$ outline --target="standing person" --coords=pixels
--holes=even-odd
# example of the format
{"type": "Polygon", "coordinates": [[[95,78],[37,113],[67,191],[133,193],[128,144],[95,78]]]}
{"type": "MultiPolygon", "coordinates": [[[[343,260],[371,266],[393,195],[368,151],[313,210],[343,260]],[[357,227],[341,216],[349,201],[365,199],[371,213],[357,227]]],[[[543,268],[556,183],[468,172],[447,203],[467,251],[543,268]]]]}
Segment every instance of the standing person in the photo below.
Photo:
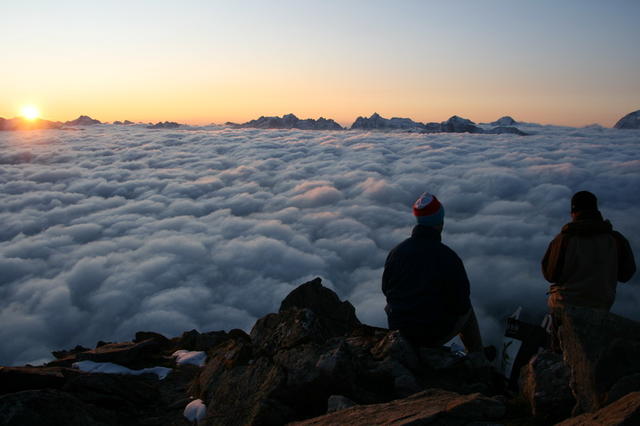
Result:
{"type": "Polygon", "coordinates": [[[549,292],[548,305],[552,310],[569,305],[594,308],[609,311],[615,299],[617,281],[626,282],[631,279],[636,269],[633,253],[628,242],[623,235],[613,229],[611,223],[603,218],[598,208],[596,196],[589,191],[580,191],[573,195],[571,202],[571,222],[564,225],[560,233],[551,241],[542,261],[542,271],[545,279],[551,283],[549,292]]]}
{"type": "Polygon", "coordinates": [[[413,205],[413,213],[417,221],[410,237],[391,250],[386,260],[382,280],[382,289],[387,301],[386,311],[390,329],[396,329],[415,346],[441,346],[459,334],[468,352],[480,352],[484,349],[476,317],[469,298],[470,291],[468,278],[463,263],[454,251],[441,242],[444,218],[444,208],[435,196],[425,191],[413,205]]]}

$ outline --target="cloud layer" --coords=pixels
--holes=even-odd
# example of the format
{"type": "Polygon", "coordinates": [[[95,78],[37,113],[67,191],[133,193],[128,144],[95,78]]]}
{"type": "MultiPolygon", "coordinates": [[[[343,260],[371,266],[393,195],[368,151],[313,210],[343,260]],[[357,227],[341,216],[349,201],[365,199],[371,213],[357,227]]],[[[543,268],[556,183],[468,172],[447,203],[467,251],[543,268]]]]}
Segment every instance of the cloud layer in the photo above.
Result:
{"type": "MultiPolygon", "coordinates": [[[[80,131],[7,132],[0,135],[0,341],[0,366],[47,360],[51,350],[81,345],[92,346],[99,340],[129,340],[137,330],[153,330],[172,336],[195,327],[201,331],[249,327],[262,315],[277,310],[280,300],[297,285],[316,275],[356,306],[358,318],[371,325],[386,326],[380,282],[386,252],[409,235],[412,225],[411,204],[425,189],[438,195],[446,209],[444,242],[457,251],[465,263],[472,285],[472,296],[487,342],[496,344],[502,331],[501,319],[521,305],[535,320],[545,309],[547,285],[539,272],[539,263],[548,243],[568,219],[569,198],[576,190],[589,189],[598,195],[602,212],[628,238],[635,252],[640,252],[638,132],[596,128],[531,127],[534,136],[297,131],[214,128],[208,130],[152,131],[139,127],[98,126],[80,131]]],[[[614,311],[640,320],[638,277],[629,285],[621,285],[614,311]]]]}

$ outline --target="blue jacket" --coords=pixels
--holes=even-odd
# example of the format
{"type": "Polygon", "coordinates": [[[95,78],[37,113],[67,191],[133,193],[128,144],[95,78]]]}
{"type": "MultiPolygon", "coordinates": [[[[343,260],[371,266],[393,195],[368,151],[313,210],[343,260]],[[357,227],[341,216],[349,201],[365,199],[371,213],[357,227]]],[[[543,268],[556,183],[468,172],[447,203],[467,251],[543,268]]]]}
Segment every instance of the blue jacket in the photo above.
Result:
{"type": "Polygon", "coordinates": [[[462,261],[453,250],[441,243],[441,232],[435,228],[418,225],[413,228],[411,237],[407,239],[391,250],[386,260],[382,281],[382,290],[388,300],[386,309],[390,329],[409,329],[424,328],[426,334],[434,337],[444,335],[452,329],[458,317],[471,309],[469,283],[462,261]]]}

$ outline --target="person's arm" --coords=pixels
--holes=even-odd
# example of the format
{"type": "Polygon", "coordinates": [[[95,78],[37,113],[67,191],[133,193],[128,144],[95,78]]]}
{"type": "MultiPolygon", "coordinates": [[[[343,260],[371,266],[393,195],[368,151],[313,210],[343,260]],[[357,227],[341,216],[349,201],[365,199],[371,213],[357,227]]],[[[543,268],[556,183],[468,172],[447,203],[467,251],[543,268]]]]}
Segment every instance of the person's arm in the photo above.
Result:
{"type": "Polygon", "coordinates": [[[560,278],[564,264],[564,260],[566,249],[568,242],[568,235],[560,234],[554,238],[549,245],[541,263],[542,271],[544,277],[548,282],[557,283],[560,278]]]}
{"type": "Polygon", "coordinates": [[[627,239],[621,234],[619,232],[613,231],[613,235],[615,239],[618,253],[618,271],[617,280],[624,283],[630,280],[636,271],[634,256],[629,243],[627,239]]]}
{"type": "Polygon", "coordinates": [[[454,306],[456,315],[461,315],[467,313],[471,307],[470,296],[470,286],[467,274],[462,261],[457,255],[455,255],[454,262],[455,266],[454,281],[454,291],[453,296],[455,300],[454,306]]]}

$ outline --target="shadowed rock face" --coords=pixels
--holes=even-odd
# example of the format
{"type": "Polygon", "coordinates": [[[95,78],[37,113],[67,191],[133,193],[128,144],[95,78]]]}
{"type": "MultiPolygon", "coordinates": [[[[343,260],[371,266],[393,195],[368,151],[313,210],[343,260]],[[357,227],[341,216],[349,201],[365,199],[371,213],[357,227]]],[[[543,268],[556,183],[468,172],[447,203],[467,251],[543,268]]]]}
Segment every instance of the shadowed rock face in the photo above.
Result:
{"type": "Polygon", "coordinates": [[[573,426],[594,425],[603,426],[636,425],[640,424],[640,392],[634,392],[629,394],[617,401],[593,413],[587,413],[564,421],[556,426],[573,426]]]}
{"type": "Polygon", "coordinates": [[[180,124],[176,122],[165,121],[163,122],[157,122],[157,123],[146,126],[146,128],[151,129],[172,129],[181,127],[181,124],[180,124]]]}
{"type": "Polygon", "coordinates": [[[369,118],[363,117],[358,117],[351,126],[351,129],[368,130],[416,130],[414,129],[422,130],[425,128],[424,124],[412,120],[408,118],[400,118],[396,117],[389,119],[383,118],[377,113],[373,113],[369,118]]]}
{"type": "Polygon", "coordinates": [[[92,119],[91,117],[84,115],[80,115],[77,119],[65,122],[66,125],[75,126],[81,126],[94,125],[101,124],[100,120],[92,119]]]}
{"type": "Polygon", "coordinates": [[[608,312],[594,309],[570,306],[557,312],[560,319],[560,325],[558,335],[563,353],[564,362],[571,368],[571,378],[570,385],[577,402],[574,414],[598,410],[606,403],[608,394],[618,382],[630,376],[640,373],[640,323],[619,316],[608,312]]]}
{"type": "Polygon", "coordinates": [[[343,128],[336,122],[332,119],[326,119],[322,117],[316,120],[312,119],[300,119],[293,114],[287,114],[282,117],[268,117],[262,116],[259,118],[242,124],[226,123],[235,127],[246,128],[279,129],[321,130],[343,130],[343,128]]]}
{"type": "Polygon", "coordinates": [[[0,367],[0,424],[15,425],[188,425],[181,412],[192,399],[203,399],[207,412],[200,425],[280,425],[299,420],[303,424],[465,424],[493,422],[515,424],[550,423],[567,418],[576,398],[578,411],[601,410],[575,419],[606,424],[636,424],[640,411],[639,324],[609,313],[585,309],[569,309],[561,313],[559,336],[564,356],[545,352],[532,359],[522,374],[522,392],[535,415],[504,413],[508,405],[513,412],[516,401],[505,401],[506,380],[491,366],[445,348],[414,348],[396,331],[361,325],[350,302],[342,301],[317,278],[298,287],[283,300],[279,312],[260,317],[249,334],[239,330],[199,333],[193,329],[172,340],[153,332],[137,332],[133,342],[101,343],[93,350],[79,346],[69,351],[56,351],[57,360],[41,367],[0,367]],[[132,376],[82,372],[69,366],[82,359],[123,364],[134,369],[162,366],[173,369],[163,381],[152,375],[132,376]],[[206,366],[177,365],[170,354],[181,348],[207,351],[206,366]]]}
{"type": "Polygon", "coordinates": [[[469,422],[488,421],[501,418],[505,413],[505,406],[498,400],[484,396],[480,394],[462,395],[437,389],[432,389],[418,393],[407,398],[386,403],[352,407],[335,413],[304,421],[292,423],[297,426],[332,426],[342,424],[346,424],[354,426],[362,426],[390,424],[405,425],[432,424],[465,424],[469,422]]]}
{"type": "Polygon", "coordinates": [[[504,116],[493,122],[489,123],[489,125],[496,126],[513,126],[517,124],[519,124],[512,117],[508,116],[504,116]]]}
{"type": "Polygon", "coordinates": [[[551,424],[569,417],[575,402],[573,395],[569,386],[570,370],[564,363],[560,354],[549,352],[542,352],[534,357],[521,371],[520,389],[522,394],[528,402],[535,418],[546,424],[551,424]]]}
{"type": "Polygon", "coordinates": [[[614,128],[621,129],[640,129],[640,110],[637,110],[626,115],[619,120],[614,126],[614,128]]]}

